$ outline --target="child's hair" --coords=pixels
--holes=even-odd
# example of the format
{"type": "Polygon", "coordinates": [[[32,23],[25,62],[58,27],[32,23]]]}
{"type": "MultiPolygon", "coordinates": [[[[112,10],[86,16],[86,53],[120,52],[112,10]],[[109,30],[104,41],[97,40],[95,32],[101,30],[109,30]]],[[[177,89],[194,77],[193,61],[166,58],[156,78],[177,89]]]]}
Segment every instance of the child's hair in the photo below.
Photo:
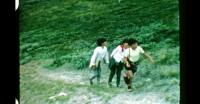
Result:
{"type": "Polygon", "coordinates": [[[124,39],[121,43],[121,44],[128,43],[130,41],[128,39],[124,39]]]}
{"type": "Polygon", "coordinates": [[[97,46],[101,46],[102,44],[103,43],[107,41],[105,38],[98,38],[97,41],[97,46]]]}
{"type": "Polygon", "coordinates": [[[128,40],[128,44],[131,45],[139,42],[135,39],[133,38],[131,38],[128,40]]]}

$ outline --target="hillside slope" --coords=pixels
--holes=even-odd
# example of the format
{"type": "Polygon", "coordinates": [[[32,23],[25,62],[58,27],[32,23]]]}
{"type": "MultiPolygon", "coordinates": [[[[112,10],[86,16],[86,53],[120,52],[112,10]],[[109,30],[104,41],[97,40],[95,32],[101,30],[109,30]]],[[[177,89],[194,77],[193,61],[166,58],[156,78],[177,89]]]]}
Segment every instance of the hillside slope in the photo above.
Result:
{"type": "Polygon", "coordinates": [[[53,70],[48,69],[43,67],[47,61],[42,60],[38,61],[32,61],[26,64],[20,66],[20,103],[23,104],[179,104],[179,99],[180,95],[179,88],[179,79],[177,76],[178,71],[176,69],[180,68],[178,65],[164,66],[157,67],[152,70],[156,71],[147,72],[146,69],[142,68],[137,74],[133,82],[133,92],[128,92],[125,84],[122,78],[121,80],[122,88],[117,88],[115,84],[116,80],[114,76],[113,83],[114,87],[108,87],[107,82],[109,74],[109,70],[107,69],[105,65],[103,66],[101,82],[100,86],[97,85],[95,80],[94,86],[90,86],[89,81],[89,75],[90,69],[81,70],[77,71],[67,64],[53,70]],[[159,70],[161,74],[156,74],[159,70]],[[149,74],[145,76],[148,72],[149,74]],[[167,72],[164,71],[167,70],[167,72]]]}
{"type": "Polygon", "coordinates": [[[44,59],[54,59],[54,61],[49,67],[57,67],[67,62],[74,64],[78,69],[86,67],[93,50],[96,46],[95,42],[98,37],[106,37],[109,43],[108,46],[109,52],[124,38],[134,37],[140,41],[142,46],[147,50],[157,54],[153,54],[159,64],[163,60],[167,63],[177,63],[179,50],[179,21],[178,0],[149,0],[145,1],[137,0],[122,0],[120,3],[116,0],[55,0],[21,0],[20,5],[20,63],[23,64],[31,60],[44,59]],[[163,53],[162,49],[173,49],[170,53],[163,53]],[[159,55],[161,54],[167,56],[162,59],[159,55]],[[175,57],[174,60],[169,60],[171,57],[175,57]]]}
{"type": "Polygon", "coordinates": [[[22,104],[73,104],[77,104],[81,101],[85,104],[94,104],[94,102],[100,104],[115,104],[125,102],[118,98],[126,99],[126,104],[131,104],[131,102],[135,102],[134,104],[161,104],[178,104],[180,99],[180,83],[179,38],[179,17],[178,0],[121,0],[120,4],[118,0],[20,0],[20,23],[19,21],[20,28],[20,100],[22,104]],[[128,93],[124,84],[123,88],[109,88],[107,85],[109,70],[106,65],[102,70],[102,82],[101,86],[90,86],[88,80],[89,75],[88,62],[95,47],[96,47],[95,40],[100,37],[106,37],[108,40],[108,48],[109,52],[119,44],[123,38],[128,38],[132,37],[138,39],[143,49],[153,56],[156,62],[154,65],[149,64],[147,60],[142,60],[140,65],[138,67],[138,71],[133,82],[133,92],[128,93]],[[62,96],[54,98],[54,97],[62,93],[62,96]]]}

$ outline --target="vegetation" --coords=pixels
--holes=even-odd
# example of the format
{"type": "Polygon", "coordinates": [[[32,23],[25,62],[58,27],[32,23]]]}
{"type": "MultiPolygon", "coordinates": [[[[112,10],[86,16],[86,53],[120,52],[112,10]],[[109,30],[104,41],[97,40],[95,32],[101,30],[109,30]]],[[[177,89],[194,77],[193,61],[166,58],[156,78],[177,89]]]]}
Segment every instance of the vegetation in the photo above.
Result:
{"type": "MultiPolygon", "coordinates": [[[[116,88],[108,88],[106,84],[107,82],[109,71],[106,66],[102,72],[103,82],[102,86],[89,86],[88,78],[88,64],[94,49],[96,46],[96,39],[100,37],[104,37],[108,39],[108,47],[109,53],[120,43],[123,38],[128,38],[132,37],[138,39],[143,49],[153,56],[156,62],[154,65],[150,64],[147,60],[142,60],[137,73],[133,82],[134,90],[131,94],[134,96],[137,94],[145,94],[149,92],[157,92],[163,94],[165,101],[171,104],[179,104],[179,74],[180,70],[179,51],[179,17],[178,0],[121,0],[120,4],[117,0],[21,0],[20,5],[20,39],[20,100],[22,104],[60,104],[73,102],[72,98],[80,95],[78,88],[82,89],[82,93],[89,97],[96,96],[97,99],[101,99],[102,103],[107,103],[118,94],[122,94],[126,91],[125,87],[120,89],[116,88]],[[79,81],[87,81],[82,85],[79,83],[67,83],[63,80],[58,80],[50,79],[43,74],[50,72],[55,73],[59,72],[63,73],[67,71],[75,74],[83,76],[84,79],[79,81]],[[49,97],[60,92],[60,91],[67,92],[69,96],[62,96],[55,100],[48,100],[49,97]],[[70,64],[70,66],[65,66],[66,64],[70,64]],[[40,62],[36,64],[32,62],[40,62]]],[[[60,78],[59,74],[55,76],[60,78]]],[[[90,104],[89,102],[85,102],[85,104],[90,104]]]]}
{"type": "Polygon", "coordinates": [[[121,42],[122,38],[134,37],[140,41],[142,46],[148,51],[157,55],[157,53],[162,51],[162,56],[156,57],[156,60],[163,60],[166,62],[160,61],[162,64],[169,63],[177,63],[179,53],[177,48],[179,47],[179,29],[178,0],[160,0],[162,1],[150,0],[146,1],[136,0],[132,1],[128,0],[124,0],[120,2],[112,0],[64,0],[55,1],[53,0],[22,0],[20,6],[20,63],[23,64],[29,62],[30,60],[45,59],[53,59],[54,61],[49,67],[58,67],[66,63],[70,63],[75,64],[76,68],[81,69],[88,66],[88,62],[94,49],[96,46],[95,42],[98,37],[106,37],[109,43],[108,48],[110,52],[121,42]],[[164,51],[168,51],[169,48],[170,53],[164,51]],[[173,61],[170,57],[174,57],[173,61]]]}

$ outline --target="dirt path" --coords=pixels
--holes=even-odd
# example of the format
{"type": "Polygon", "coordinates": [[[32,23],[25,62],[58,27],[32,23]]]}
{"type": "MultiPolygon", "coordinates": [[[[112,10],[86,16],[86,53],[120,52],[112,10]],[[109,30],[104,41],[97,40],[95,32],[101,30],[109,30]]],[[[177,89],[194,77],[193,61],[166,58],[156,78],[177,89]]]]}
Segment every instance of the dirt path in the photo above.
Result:
{"type": "MultiPolygon", "coordinates": [[[[34,72],[40,76],[44,77],[43,78],[55,81],[63,81],[66,85],[69,84],[81,85],[85,86],[84,85],[87,87],[81,87],[77,88],[69,98],[68,102],[62,103],[58,103],[57,101],[57,104],[170,104],[165,101],[163,96],[160,93],[152,92],[140,94],[135,94],[128,92],[126,92],[125,88],[121,88],[119,92],[121,91],[123,93],[119,93],[115,95],[109,95],[109,93],[99,91],[100,94],[95,93],[89,90],[91,89],[87,88],[91,86],[89,86],[88,75],[86,75],[90,72],[88,70],[78,71],[73,71],[62,69],[62,68],[58,70],[49,70],[41,66],[41,63],[37,62],[32,62],[25,65],[22,65],[20,69],[25,70],[30,70],[34,72]],[[105,95],[107,96],[105,99],[103,95],[105,95]]],[[[67,96],[69,95],[68,92],[62,92],[58,93],[54,93],[56,94],[49,97],[49,100],[52,100],[58,98],[62,96],[67,96]]],[[[102,82],[105,86],[102,88],[106,88],[105,85],[106,87],[107,78],[106,78],[102,80],[102,82]]],[[[105,75],[104,73],[107,73],[107,71],[105,72],[101,72],[105,75]]],[[[41,79],[37,79],[38,81],[41,79]]]]}
{"type": "Polygon", "coordinates": [[[148,92],[150,93],[140,94],[135,94],[135,95],[128,93],[119,94],[114,97],[110,100],[108,104],[168,104],[170,103],[166,103],[163,99],[161,94],[153,92],[148,92]],[[124,100],[119,100],[122,99],[124,100]]]}

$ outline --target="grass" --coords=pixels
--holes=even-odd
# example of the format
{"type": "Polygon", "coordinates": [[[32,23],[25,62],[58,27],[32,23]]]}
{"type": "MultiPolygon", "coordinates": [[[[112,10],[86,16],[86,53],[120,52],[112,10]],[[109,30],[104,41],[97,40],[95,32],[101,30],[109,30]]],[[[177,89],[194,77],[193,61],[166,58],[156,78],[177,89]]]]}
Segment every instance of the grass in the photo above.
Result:
{"type": "MultiPolygon", "coordinates": [[[[36,104],[34,103],[41,104],[54,104],[56,103],[61,104],[65,102],[69,102],[73,97],[80,96],[84,95],[90,97],[87,99],[91,99],[95,96],[100,98],[105,103],[107,102],[115,96],[119,94],[127,93],[126,85],[122,88],[115,88],[117,87],[110,88],[107,86],[107,82],[109,73],[109,71],[106,66],[102,67],[102,82],[100,86],[96,85],[92,86],[89,85],[89,79],[88,81],[89,74],[89,70],[80,70],[78,74],[76,70],[68,69],[74,66],[65,65],[56,69],[52,70],[44,69],[39,67],[43,65],[50,60],[45,61],[41,59],[41,64],[37,64],[31,63],[23,65],[20,69],[20,100],[22,104],[36,104]],[[77,83],[72,83],[68,82],[68,83],[62,80],[55,80],[47,78],[43,75],[44,71],[50,72],[60,73],[71,72],[75,75],[80,75],[83,77],[82,80],[88,82],[88,83],[82,85],[77,83]],[[50,100],[49,97],[57,94],[61,92],[61,91],[67,93],[67,96],[59,97],[53,100],[50,100]]],[[[133,81],[133,92],[131,92],[132,95],[143,94],[150,92],[161,93],[164,99],[171,104],[179,104],[179,92],[180,94],[179,87],[179,68],[180,68],[178,64],[170,65],[156,66],[145,64],[145,61],[142,61],[138,68],[138,71],[133,81]]],[[[115,76],[113,79],[113,85],[116,81],[115,76]]],[[[121,79],[122,86],[124,83],[123,79],[121,79]]]]}
{"type": "Polygon", "coordinates": [[[102,88],[103,86],[94,86],[92,87],[88,85],[70,84],[66,84],[64,81],[60,80],[54,80],[48,79],[43,76],[42,76],[39,74],[42,69],[39,69],[39,71],[34,69],[36,67],[29,67],[31,68],[23,67],[25,68],[21,68],[20,75],[20,100],[22,104],[36,104],[34,103],[41,104],[55,104],[56,102],[61,103],[67,102],[71,97],[76,95],[78,93],[78,89],[87,89],[87,91],[91,92],[97,95],[98,96],[104,96],[105,99],[109,95],[104,95],[105,93],[114,94],[117,92],[117,89],[108,89],[108,88],[104,86],[104,89],[103,91],[102,88]],[[60,97],[53,100],[49,100],[49,96],[53,96],[61,92],[62,91],[67,93],[67,96],[60,97]]]}
{"type": "Polygon", "coordinates": [[[180,97],[180,91],[179,87],[180,81],[179,83],[180,78],[179,74],[180,72],[180,68],[179,64],[169,65],[165,65],[159,66],[161,65],[155,66],[146,66],[143,62],[143,65],[140,65],[139,69],[138,67],[138,73],[136,76],[136,77],[133,82],[133,85],[135,85],[136,93],[147,92],[155,91],[156,92],[160,92],[164,93],[165,99],[171,103],[172,104],[177,104],[179,103],[179,99],[176,99],[180,97]]]}
{"type": "Polygon", "coordinates": [[[41,66],[52,72],[63,71],[71,71],[74,73],[80,72],[82,76],[87,77],[88,63],[91,57],[93,50],[96,46],[96,39],[100,37],[106,37],[108,40],[108,49],[109,53],[120,43],[123,38],[128,38],[133,37],[137,39],[146,52],[152,55],[156,61],[156,65],[150,65],[143,57],[133,84],[135,90],[130,94],[144,94],[150,92],[156,92],[163,93],[164,99],[172,104],[178,104],[179,100],[179,74],[180,70],[179,49],[179,19],[178,0],[150,0],[146,1],[136,0],[123,0],[119,3],[113,0],[50,0],[22,0],[20,3],[20,51],[20,63],[22,67],[20,69],[20,100],[22,104],[51,104],[68,102],[72,97],[77,96],[79,88],[90,92],[85,95],[92,96],[91,94],[100,97],[106,102],[110,100],[115,95],[126,92],[126,89],[108,88],[105,83],[108,78],[109,70],[102,72],[104,82],[102,86],[94,86],[65,83],[64,81],[49,79],[39,74],[43,69],[37,71],[38,65],[30,66],[33,61],[39,61],[43,63],[41,66]],[[64,96],[54,100],[49,100],[48,98],[53,95],[57,94],[61,91],[67,92],[70,96],[64,96]],[[78,71],[74,69],[83,69],[78,71]]]}
{"type": "MultiPolygon", "coordinates": [[[[98,37],[107,37],[109,44],[108,46],[109,52],[120,43],[122,38],[134,37],[140,41],[142,46],[146,49],[153,52],[157,50],[180,46],[179,45],[179,37],[178,33],[179,29],[178,1],[170,0],[157,1],[153,0],[143,1],[139,0],[135,0],[134,2],[127,0],[120,3],[116,1],[110,0],[100,0],[102,1],[94,0],[67,0],[69,1],[61,0],[57,1],[51,0],[50,1],[44,0],[31,0],[26,1],[21,1],[20,6],[20,63],[24,64],[32,60],[45,59],[53,59],[54,61],[50,67],[58,67],[68,62],[73,64],[78,68],[76,69],[81,69],[87,66],[88,61],[91,57],[92,51],[95,47],[95,42],[98,37]]],[[[172,63],[176,62],[174,59],[172,63]]]]}

